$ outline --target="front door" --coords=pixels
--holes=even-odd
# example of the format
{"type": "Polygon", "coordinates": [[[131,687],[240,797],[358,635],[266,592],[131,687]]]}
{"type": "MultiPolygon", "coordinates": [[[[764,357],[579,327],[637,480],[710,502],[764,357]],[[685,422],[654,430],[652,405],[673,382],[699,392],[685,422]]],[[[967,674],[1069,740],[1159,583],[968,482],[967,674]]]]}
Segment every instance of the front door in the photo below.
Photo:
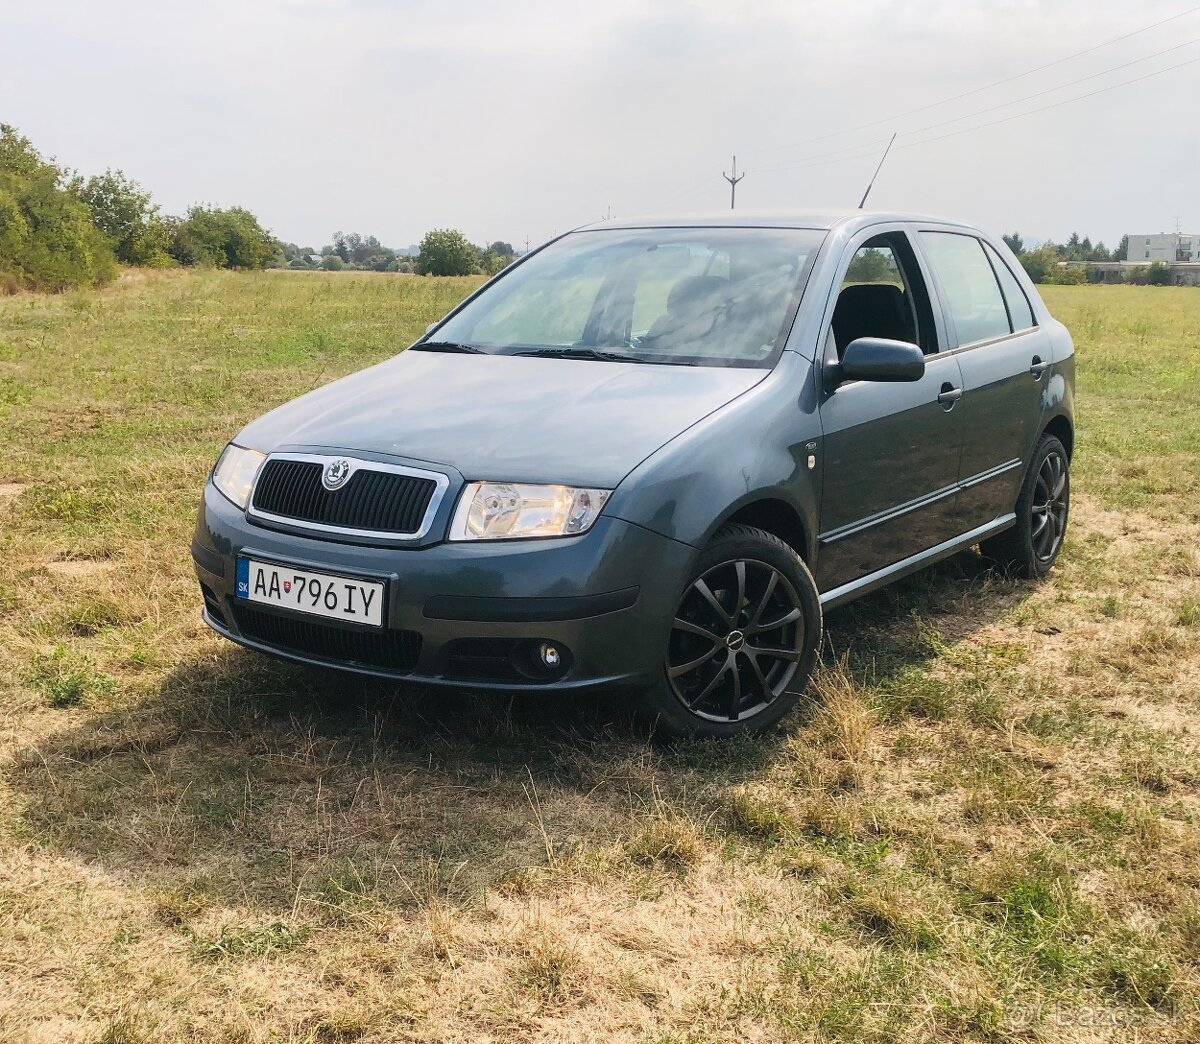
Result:
{"type": "Polygon", "coordinates": [[[963,382],[956,357],[938,350],[945,342],[926,287],[925,273],[903,230],[879,234],[853,247],[829,327],[825,351],[841,355],[850,341],[866,335],[919,343],[927,357],[924,378],[912,383],[847,382],[822,392],[821,404],[823,475],[817,578],[824,592],[901,561],[957,535],[956,498],[962,428],[959,404],[963,382]]]}

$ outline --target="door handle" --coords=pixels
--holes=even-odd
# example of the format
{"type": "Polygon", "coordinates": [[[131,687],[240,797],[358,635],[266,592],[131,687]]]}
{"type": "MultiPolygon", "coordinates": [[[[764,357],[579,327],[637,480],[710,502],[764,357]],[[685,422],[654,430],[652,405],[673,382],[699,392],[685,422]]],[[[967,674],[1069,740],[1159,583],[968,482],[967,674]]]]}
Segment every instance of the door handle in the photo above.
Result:
{"type": "Polygon", "coordinates": [[[1039,356],[1035,355],[1032,359],[1029,372],[1038,380],[1044,372],[1051,367],[1052,363],[1048,361],[1043,362],[1039,356]]]}
{"type": "Polygon", "coordinates": [[[962,397],[963,393],[962,388],[954,386],[948,382],[942,385],[937,400],[946,412],[952,410],[956,401],[962,397]]]}

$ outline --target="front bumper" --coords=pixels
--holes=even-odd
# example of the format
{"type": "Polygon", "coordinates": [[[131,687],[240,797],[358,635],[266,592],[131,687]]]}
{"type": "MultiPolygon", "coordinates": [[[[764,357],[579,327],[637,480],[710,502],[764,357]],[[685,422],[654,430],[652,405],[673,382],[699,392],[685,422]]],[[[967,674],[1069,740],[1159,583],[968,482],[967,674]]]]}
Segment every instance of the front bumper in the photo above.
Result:
{"type": "MultiPolygon", "coordinates": [[[[291,660],[419,683],[485,690],[559,690],[644,684],[659,676],[676,602],[692,564],[695,548],[603,514],[588,533],[576,538],[484,543],[443,543],[419,549],[366,547],[282,532],[254,525],[208,483],[192,542],[192,555],[205,600],[204,621],[217,632],[242,645],[291,660]],[[387,581],[387,629],[418,634],[419,651],[402,667],[382,666],[345,656],[316,654],[295,640],[267,640],[245,626],[246,606],[235,599],[236,558],[241,554],[315,569],[387,581]],[[504,667],[502,650],[526,646],[531,638],[550,642],[569,651],[569,666],[563,675],[548,681],[504,667]],[[497,650],[494,671],[487,657],[461,656],[463,650],[497,650]]],[[[279,614],[323,627],[343,629],[340,624],[284,612],[279,614]]],[[[255,604],[254,611],[277,612],[255,604]]]]}

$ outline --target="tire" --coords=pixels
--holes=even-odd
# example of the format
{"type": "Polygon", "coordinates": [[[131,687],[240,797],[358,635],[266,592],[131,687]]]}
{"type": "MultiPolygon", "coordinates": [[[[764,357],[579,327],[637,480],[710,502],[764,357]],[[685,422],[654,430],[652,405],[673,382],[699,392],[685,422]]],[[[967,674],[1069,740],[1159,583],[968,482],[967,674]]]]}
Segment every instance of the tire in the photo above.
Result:
{"type": "Polygon", "coordinates": [[[821,643],[822,615],[818,589],[806,565],[791,547],[770,533],[744,525],[730,524],[721,529],[702,553],[680,598],[664,654],[661,683],[646,691],[642,709],[654,719],[658,733],[671,737],[727,737],[763,730],[780,720],[797,702],[810,676],[821,643]]]}
{"type": "Polygon", "coordinates": [[[1063,444],[1056,436],[1045,434],[1037,443],[1016,504],[1016,524],[1004,532],[981,543],[981,551],[998,566],[1013,575],[1029,579],[1039,579],[1049,572],[1061,551],[1069,517],[1070,484],[1069,457],[1063,444]]]}

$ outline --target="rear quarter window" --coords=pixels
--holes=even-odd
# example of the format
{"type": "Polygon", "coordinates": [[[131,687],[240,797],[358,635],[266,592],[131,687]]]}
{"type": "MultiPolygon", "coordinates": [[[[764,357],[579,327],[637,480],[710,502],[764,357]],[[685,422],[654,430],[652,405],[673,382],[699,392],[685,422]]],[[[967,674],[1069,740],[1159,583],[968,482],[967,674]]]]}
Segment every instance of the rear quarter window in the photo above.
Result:
{"type": "Polygon", "coordinates": [[[1032,310],[1026,295],[1009,267],[993,248],[985,242],[985,248],[994,268],[1007,304],[1014,332],[1030,328],[1036,325],[1032,310]]]}

